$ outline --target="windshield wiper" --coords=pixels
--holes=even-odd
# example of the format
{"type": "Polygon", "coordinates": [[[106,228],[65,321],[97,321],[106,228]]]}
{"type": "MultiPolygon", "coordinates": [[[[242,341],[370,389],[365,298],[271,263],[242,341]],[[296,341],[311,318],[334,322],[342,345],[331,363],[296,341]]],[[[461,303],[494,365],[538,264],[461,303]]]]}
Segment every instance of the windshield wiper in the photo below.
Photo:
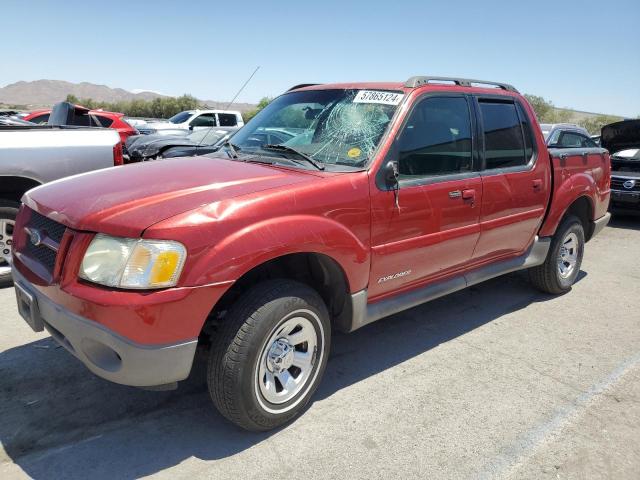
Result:
{"type": "Polygon", "coordinates": [[[268,144],[262,146],[261,149],[292,153],[296,155],[300,158],[305,160],[319,170],[324,170],[325,168],[322,163],[318,162],[308,155],[296,149],[286,145],[279,144],[268,144]]]}
{"type": "Polygon", "coordinates": [[[227,148],[228,152],[231,152],[231,158],[236,159],[240,158],[239,157],[238,153],[239,147],[235,146],[235,145],[228,141],[224,142],[222,146],[227,148]]]}

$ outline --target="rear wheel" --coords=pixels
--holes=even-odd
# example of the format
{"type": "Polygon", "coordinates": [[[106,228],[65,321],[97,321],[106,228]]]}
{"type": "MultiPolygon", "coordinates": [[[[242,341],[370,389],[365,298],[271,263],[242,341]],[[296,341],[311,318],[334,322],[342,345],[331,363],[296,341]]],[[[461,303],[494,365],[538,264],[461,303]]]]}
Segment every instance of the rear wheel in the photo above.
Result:
{"type": "Polygon", "coordinates": [[[229,420],[247,430],[262,431],[275,428],[294,418],[307,404],[318,386],[325,369],[329,352],[331,331],[328,312],[320,296],[314,290],[303,284],[288,280],[272,280],[260,284],[248,290],[238,302],[230,308],[212,342],[207,375],[210,395],[217,409],[229,420]]]}
{"type": "Polygon", "coordinates": [[[13,231],[18,210],[19,204],[15,202],[4,200],[0,200],[0,288],[12,285],[11,268],[11,252],[13,244],[13,231]]]}
{"type": "Polygon", "coordinates": [[[550,248],[545,261],[542,265],[529,269],[529,274],[531,281],[538,289],[551,294],[561,294],[570,290],[579,273],[584,251],[585,239],[583,225],[576,216],[567,216],[559,226],[552,240],[550,248]]]}

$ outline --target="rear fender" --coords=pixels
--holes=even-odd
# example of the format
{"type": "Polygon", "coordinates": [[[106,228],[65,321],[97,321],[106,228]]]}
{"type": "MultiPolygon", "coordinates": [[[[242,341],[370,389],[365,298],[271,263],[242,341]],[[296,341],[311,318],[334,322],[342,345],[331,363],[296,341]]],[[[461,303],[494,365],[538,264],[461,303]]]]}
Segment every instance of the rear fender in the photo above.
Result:
{"type": "MultiPolygon", "coordinates": [[[[594,199],[597,194],[597,186],[592,176],[587,173],[574,173],[568,181],[564,181],[557,190],[553,193],[548,214],[539,232],[539,236],[544,237],[553,235],[567,211],[574,202],[581,197],[585,197],[589,200],[591,214],[589,220],[594,220],[593,216],[594,208],[594,199]]],[[[561,175],[557,170],[555,175],[561,175]]]]}
{"type": "Polygon", "coordinates": [[[216,245],[204,252],[192,266],[184,280],[185,285],[201,285],[215,283],[230,283],[237,280],[250,270],[270,260],[293,253],[320,253],[334,259],[341,267],[345,273],[351,293],[367,287],[368,282],[370,258],[369,247],[365,245],[349,230],[343,225],[331,219],[309,215],[293,215],[262,221],[241,229],[219,240],[216,245]]]}

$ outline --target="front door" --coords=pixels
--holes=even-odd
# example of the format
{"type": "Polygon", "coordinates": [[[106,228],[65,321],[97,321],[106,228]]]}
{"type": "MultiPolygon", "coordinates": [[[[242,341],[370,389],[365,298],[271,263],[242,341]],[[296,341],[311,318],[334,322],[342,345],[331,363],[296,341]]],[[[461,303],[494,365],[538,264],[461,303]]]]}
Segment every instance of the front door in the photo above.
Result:
{"type": "Polygon", "coordinates": [[[474,170],[474,134],[470,98],[464,95],[432,95],[417,99],[389,153],[389,160],[398,162],[399,186],[397,190],[384,190],[376,187],[372,193],[372,262],[368,296],[374,300],[390,293],[409,288],[463,269],[470,260],[479,235],[480,206],[482,201],[482,182],[479,173],[474,170]]]}

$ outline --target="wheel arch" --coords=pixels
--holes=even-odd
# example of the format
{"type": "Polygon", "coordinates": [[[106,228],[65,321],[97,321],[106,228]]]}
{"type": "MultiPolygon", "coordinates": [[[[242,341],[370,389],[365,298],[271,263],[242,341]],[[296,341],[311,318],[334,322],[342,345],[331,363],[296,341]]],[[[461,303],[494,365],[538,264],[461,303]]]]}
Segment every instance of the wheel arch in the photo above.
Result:
{"type": "Polygon", "coordinates": [[[345,270],[337,260],[323,253],[309,251],[285,254],[270,259],[255,266],[247,271],[233,283],[215,304],[204,325],[200,337],[201,343],[209,343],[210,336],[215,334],[218,326],[224,319],[226,312],[240,297],[246,291],[253,286],[264,281],[277,278],[294,280],[307,285],[317,291],[327,306],[332,322],[338,329],[346,322],[350,322],[352,314],[351,291],[349,279],[345,270]]]}
{"type": "Polygon", "coordinates": [[[12,175],[14,176],[0,176],[0,199],[17,202],[20,203],[22,196],[29,190],[41,185],[41,183],[29,177],[12,175]]]}
{"type": "Polygon", "coordinates": [[[571,181],[564,182],[552,195],[550,209],[540,229],[539,235],[543,237],[554,235],[559,225],[567,215],[574,215],[579,218],[583,226],[586,240],[590,239],[593,233],[593,219],[594,221],[596,187],[595,183],[591,177],[587,175],[576,175],[571,177],[571,181]]]}

